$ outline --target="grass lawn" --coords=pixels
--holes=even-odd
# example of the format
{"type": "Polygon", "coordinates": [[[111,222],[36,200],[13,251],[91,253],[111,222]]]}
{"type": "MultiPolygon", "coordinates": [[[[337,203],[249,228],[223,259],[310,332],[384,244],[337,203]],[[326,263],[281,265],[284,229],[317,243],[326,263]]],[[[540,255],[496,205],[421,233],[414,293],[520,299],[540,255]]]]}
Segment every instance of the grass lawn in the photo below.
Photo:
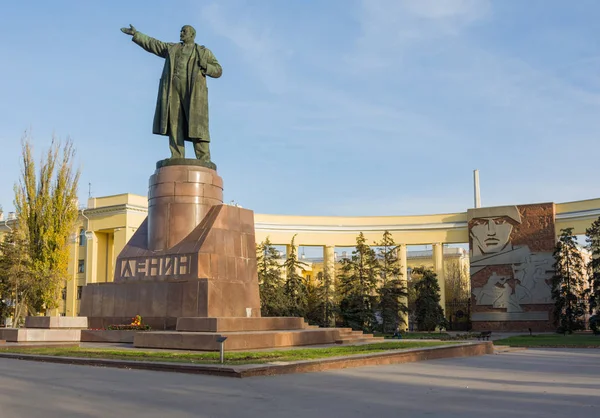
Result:
{"type": "MultiPolygon", "coordinates": [[[[367,354],[413,348],[431,347],[449,344],[452,342],[414,341],[397,341],[399,342],[380,343],[352,346],[339,346],[324,348],[315,348],[246,352],[225,352],[225,363],[230,365],[251,364],[258,364],[279,361],[295,361],[316,359],[357,354],[367,354]]],[[[96,348],[69,347],[43,348],[26,348],[6,347],[0,349],[0,353],[4,352],[41,355],[71,357],[111,359],[139,361],[174,362],[181,363],[214,364],[219,362],[219,353],[205,352],[149,351],[127,349],[123,350],[96,348]]]]}
{"type": "Polygon", "coordinates": [[[516,347],[556,347],[575,348],[579,347],[584,348],[600,348],[600,336],[596,336],[589,334],[574,334],[570,335],[554,334],[550,334],[546,335],[536,335],[530,336],[528,335],[516,336],[494,341],[494,345],[506,345],[516,347]]]}

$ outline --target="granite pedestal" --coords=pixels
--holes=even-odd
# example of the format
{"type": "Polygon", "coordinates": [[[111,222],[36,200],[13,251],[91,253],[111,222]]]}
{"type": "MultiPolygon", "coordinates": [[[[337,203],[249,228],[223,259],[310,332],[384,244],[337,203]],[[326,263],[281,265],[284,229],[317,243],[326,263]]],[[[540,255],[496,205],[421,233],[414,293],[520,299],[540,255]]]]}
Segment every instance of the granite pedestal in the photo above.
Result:
{"type": "Polygon", "coordinates": [[[257,278],[253,211],[222,204],[222,180],[214,170],[198,166],[186,165],[159,167],[150,179],[148,216],[116,259],[114,283],[90,284],[83,289],[81,313],[89,318],[90,328],[102,328],[112,324],[129,323],[134,315],[141,315],[145,323],[156,329],[175,329],[178,317],[260,317],[260,303],[257,278]]]}
{"type": "MultiPolygon", "coordinates": [[[[358,337],[348,330],[322,329],[308,326],[302,318],[261,318],[253,212],[239,207],[222,204],[223,181],[213,169],[203,167],[193,160],[185,160],[186,165],[176,165],[177,161],[159,162],[156,172],[150,177],[148,216],[116,259],[114,283],[88,284],[83,290],[80,315],[87,316],[90,328],[105,328],[112,324],[129,324],[134,316],[139,315],[154,331],[137,332],[133,339],[135,347],[199,350],[219,350],[218,338],[227,336],[226,349],[247,349],[333,343],[358,337]]],[[[86,334],[85,338],[103,339],[109,336],[97,334],[86,334]]]]}

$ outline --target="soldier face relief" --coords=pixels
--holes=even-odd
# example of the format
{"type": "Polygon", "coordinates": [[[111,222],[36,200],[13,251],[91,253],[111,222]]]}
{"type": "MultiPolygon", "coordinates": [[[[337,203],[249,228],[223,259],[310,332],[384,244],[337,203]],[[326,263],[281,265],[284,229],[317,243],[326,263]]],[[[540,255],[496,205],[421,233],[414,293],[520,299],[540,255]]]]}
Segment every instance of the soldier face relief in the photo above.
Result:
{"type": "Polygon", "coordinates": [[[474,255],[496,253],[502,251],[508,244],[513,227],[506,217],[495,217],[491,218],[474,218],[471,230],[471,234],[473,241],[474,251],[474,255]]]}

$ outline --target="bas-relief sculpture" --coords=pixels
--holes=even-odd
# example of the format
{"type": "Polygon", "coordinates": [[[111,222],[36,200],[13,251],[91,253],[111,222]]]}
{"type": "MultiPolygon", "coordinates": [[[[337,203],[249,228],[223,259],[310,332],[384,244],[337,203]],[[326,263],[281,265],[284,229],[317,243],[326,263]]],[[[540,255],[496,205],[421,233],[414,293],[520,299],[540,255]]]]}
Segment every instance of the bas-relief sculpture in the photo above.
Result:
{"type": "MultiPolygon", "coordinates": [[[[552,252],[532,252],[527,245],[514,245],[511,240],[515,228],[519,228],[522,222],[521,214],[516,206],[485,208],[469,210],[469,217],[471,248],[471,278],[486,274],[483,285],[472,289],[476,305],[504,309],[507,315],[498,315],[505,320],[532,320],[532,312],[524,312],[523,305],[552,303],[550,281],[553,271],[552,267],[553,259],[552,252]],[[486,273],[481,272],[487,267],[486,273]]],[[[474,314],[474,320],[479,319],[474,314]]]]}
{"type": "Polygon", "coordinates": [[[153,134],[169,136],[171,159],[181,160],[185,158],[185,141],[192,141],[198,164],[216,170],[215,164],[211,160],[209,145],[210,141],[208,107],[208,94],[206,77],[219,78],[222,73],[222,68],[213,54],[208,48],[195,43],[196,30],[190,25],[183,26],[180,33],[180,43],[168,43],[157,40],[138,31],[131,24],[129,28],[121,28],[122,32],[132,36],[133,41],[147,51],[165,59],[163,70],[160,82],[153,125],[153,134]]]}

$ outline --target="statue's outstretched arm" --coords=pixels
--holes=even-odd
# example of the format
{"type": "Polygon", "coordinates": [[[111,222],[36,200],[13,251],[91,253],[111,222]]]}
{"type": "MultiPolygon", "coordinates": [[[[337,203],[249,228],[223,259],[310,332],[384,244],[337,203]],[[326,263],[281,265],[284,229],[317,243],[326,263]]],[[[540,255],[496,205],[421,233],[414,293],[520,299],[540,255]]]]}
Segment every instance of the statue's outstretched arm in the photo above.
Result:
{"type": "Polygon", "coordinates": [[[132,41],[139,45],[147,51],[161,57],[166,58],[168,54],[168,50],[169,44],[158,40],[144,34],[138,31],[131,24],[129,28],[121,28],[122,32],[127,34],[133,36],[132,41]]]}

